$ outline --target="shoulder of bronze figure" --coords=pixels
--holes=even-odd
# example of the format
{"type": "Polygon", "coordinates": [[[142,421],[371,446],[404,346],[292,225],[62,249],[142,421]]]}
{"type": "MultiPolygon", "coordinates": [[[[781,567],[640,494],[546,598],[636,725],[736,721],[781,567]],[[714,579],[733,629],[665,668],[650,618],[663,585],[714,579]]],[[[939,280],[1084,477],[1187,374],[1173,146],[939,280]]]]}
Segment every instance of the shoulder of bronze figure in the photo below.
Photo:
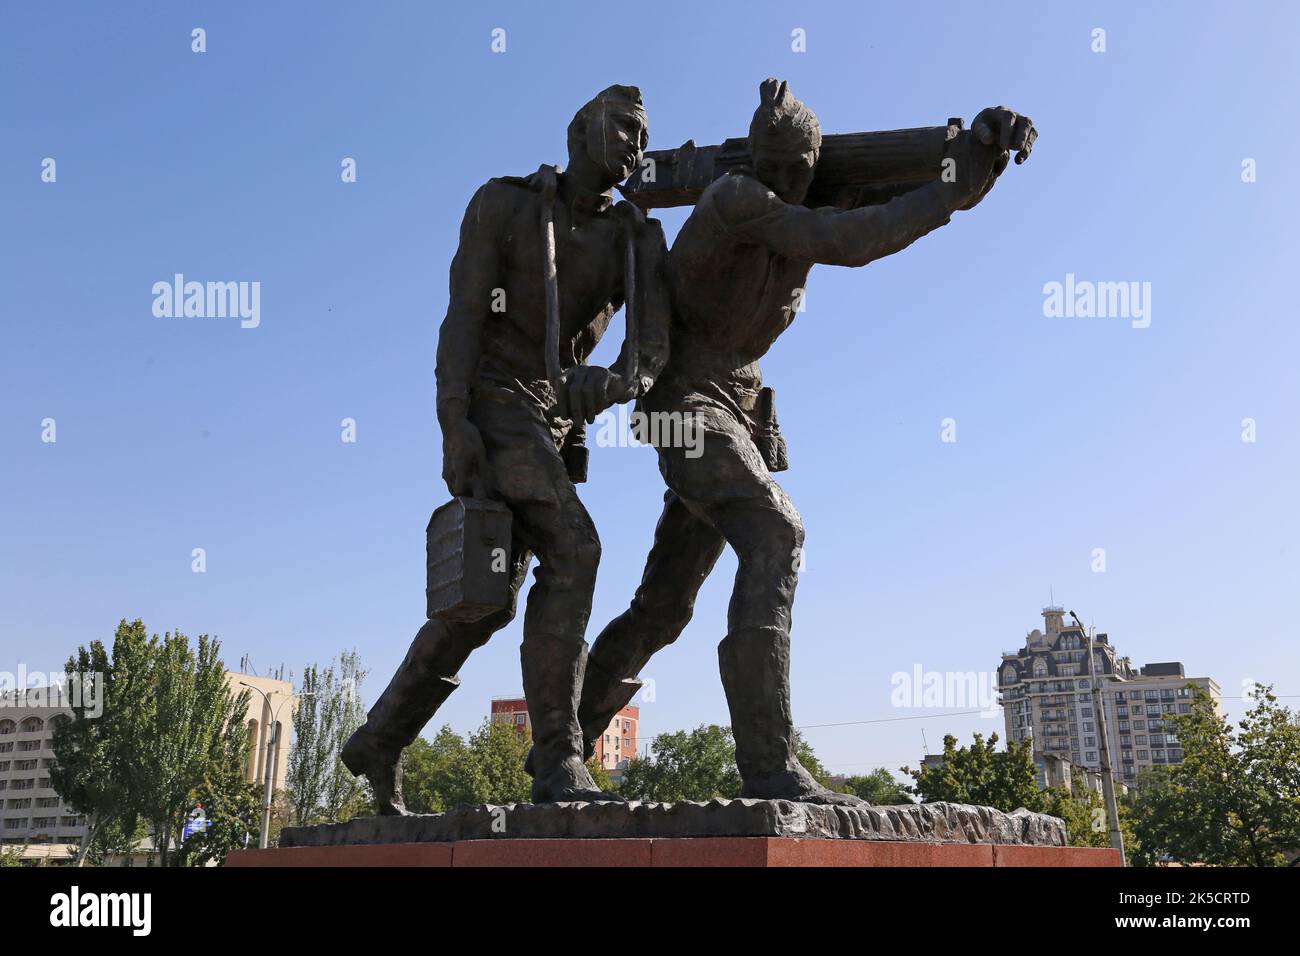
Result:
{"type": "Polygon", "coordinates": [[[557,191],[559,170],[556,166],[548,164],[542,164],[535,173],[530,176],[527,181],[529,188],[542,194],[544,199],[553,200],[557,191]]]}

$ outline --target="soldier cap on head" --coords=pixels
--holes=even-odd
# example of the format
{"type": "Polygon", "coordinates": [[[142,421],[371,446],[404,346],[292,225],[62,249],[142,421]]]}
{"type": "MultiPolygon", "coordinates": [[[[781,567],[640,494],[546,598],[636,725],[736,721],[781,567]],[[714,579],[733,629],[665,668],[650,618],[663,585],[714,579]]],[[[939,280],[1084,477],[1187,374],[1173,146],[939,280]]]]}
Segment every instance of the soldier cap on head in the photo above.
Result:
{"type": "Polygon", "coordinates": [[[810,149],[819,150],[821,142],[820,124],[814,113],[801,101],[791,94],[786,81],[769,78],[760,83],[760,104],[754,114],[749,131],[751,153],[758,145],[781,152],[804,152],[810,149]]]}
{"type": "Polygon", "coordinates": [[[570,152],[583,148],[588,124],[611,111],[634,114],[642,126],[642,142],[637,145],[642,149],[646,146],[648,122],[640,91],[638,87],[615,84],[604,89],[577,111],[568,127],[567,143],[570,152]]]}

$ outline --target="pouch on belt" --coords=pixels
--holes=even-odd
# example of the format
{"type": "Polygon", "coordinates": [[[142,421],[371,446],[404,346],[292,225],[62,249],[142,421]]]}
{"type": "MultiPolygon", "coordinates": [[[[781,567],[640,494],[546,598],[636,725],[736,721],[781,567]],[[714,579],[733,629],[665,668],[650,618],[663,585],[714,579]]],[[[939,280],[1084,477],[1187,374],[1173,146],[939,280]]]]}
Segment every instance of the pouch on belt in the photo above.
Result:
{"type": "Polygon", "coordinates": [[[754,413],[755,423],[752,437],[769,471],[774,473],[787,470],[789,466],[787,448],[778,423],[775,408],[774,388],[764,386],[759,393],[754,413]]]}

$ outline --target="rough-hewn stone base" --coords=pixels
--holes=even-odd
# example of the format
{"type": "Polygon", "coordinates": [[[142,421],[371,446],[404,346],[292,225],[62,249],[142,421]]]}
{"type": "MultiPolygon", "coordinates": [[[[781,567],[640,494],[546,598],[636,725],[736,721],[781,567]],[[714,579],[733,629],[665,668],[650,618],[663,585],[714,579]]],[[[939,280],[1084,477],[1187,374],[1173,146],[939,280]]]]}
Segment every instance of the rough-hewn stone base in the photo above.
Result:
{"type": "Polygon", "coordinates": [[[780,800],[717,799],[706,802],[648,803],[573,803],[464,806],[439,814],[398,817],[367,817],[340,824],[284,828],[279,839],[282,848],[399,844],[444,843],[483,840],[564,840],[750,837],[1062,847],[1066,844],[1065,825],[1061,819],[1021,809],[1008,813],[986,807],[947,803],[858,808],[826,806],[780,800]]]}

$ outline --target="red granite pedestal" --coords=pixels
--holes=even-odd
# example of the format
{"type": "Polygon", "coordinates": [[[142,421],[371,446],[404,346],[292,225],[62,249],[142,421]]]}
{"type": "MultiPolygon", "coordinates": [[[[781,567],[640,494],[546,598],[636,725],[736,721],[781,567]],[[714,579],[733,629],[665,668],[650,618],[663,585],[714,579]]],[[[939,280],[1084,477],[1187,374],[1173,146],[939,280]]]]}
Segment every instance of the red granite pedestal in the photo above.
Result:
{"type": "Polygon", "coordinates": [[[692,838],[545,839],[495,839],[449,842],[295,847],[231,852],[225,862],[228,867],[831,867],[1120,867],[1119,853],[1111,849],[1042,846],[755,837],[702,837],[692,838]]]}

